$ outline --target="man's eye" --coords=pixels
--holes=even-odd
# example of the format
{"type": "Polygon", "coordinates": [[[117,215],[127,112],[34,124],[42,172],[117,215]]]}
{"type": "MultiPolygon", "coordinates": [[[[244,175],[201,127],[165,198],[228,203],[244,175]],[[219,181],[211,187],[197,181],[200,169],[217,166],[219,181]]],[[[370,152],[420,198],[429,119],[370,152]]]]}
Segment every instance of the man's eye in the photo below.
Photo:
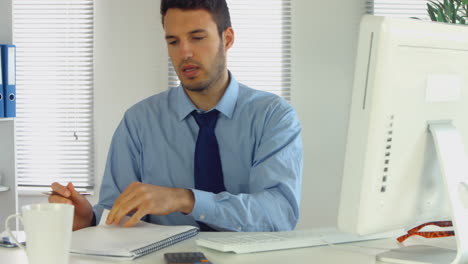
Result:
{"type": "Polygon", "coordinates": [[[178,42],[175,40],[173,41],[169,41],[168,44],[170,45],[174,45],[178,42]]]}
{"type": "Polygon", "coordinates": [[[206,37],[193,37],[193,39],[199,41],[204,39],[206,37]]]}

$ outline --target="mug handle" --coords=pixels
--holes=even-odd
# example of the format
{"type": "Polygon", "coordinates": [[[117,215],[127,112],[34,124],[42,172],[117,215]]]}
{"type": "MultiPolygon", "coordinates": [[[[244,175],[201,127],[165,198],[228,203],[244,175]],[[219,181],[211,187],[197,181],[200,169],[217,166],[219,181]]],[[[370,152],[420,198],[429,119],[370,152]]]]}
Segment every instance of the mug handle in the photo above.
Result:
{"type": "Polygon", "coordinates": [[[8,224],[10,220],[14,218],[18,218],[24,223],[22,216],[19,214],[14,214],[16,215],[11,215],[6,219],[5,224],[5,229],[7,232],[9,236],[17,246],[18,246],[22,249],[26,251],[26,248],[20,243],[18,241],[10,229],[8,224]]]}

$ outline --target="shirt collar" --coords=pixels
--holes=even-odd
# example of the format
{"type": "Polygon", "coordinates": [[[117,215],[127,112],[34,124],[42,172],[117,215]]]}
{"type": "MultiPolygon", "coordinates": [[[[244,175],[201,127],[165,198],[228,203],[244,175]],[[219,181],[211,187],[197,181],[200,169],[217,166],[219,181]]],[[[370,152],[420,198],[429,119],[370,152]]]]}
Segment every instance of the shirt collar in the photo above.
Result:
{"type": "MultiPolygon", "coordinates": [[[[231,73],[229,72],[230,81],[228,86],[220,101],[218,103],[213,109],[216,109],[230,119],[231,119],[234,111],[238,96],[239,85],[231,73]]],[[[194,110],[198,110],[185,92],[184,88],[180,85],[174,89],[177,89],[176,93],[178,105],[177,108],[178,117],[181,122],[184,119],[194,110]]]]}

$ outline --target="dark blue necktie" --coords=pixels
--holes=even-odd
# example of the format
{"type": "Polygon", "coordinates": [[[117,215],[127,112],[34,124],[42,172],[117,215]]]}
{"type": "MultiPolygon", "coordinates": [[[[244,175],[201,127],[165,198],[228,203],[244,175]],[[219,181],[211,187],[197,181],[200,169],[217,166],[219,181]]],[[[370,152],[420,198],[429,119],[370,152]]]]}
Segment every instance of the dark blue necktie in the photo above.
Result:
{"type": "MultiPolygon", "coordinates": [[[[215,128],[219,112],[216,110],[212,110],[212,111],[200,114],[195,111],[192,113],[199,127],[199,131],[195,148],[194,165],[194,169],[195,189],[216,193],[225,191],[222,169],[218,145],[215,133],[215,128]]],[[[198,222],[201,231],[213,231],[215,230],[202,222],[198,222]]]]}
{"type": "Polygon", "coordinates": [[[222,169],[218,145],[215,133],[215,128],[219,112],[216,109],[209,112],[200,114],[195,111],[192,113],[199,127],[199,131],[196,144],[194,163],[194,169],[195,187],[196,189],[215,193],[225,191],[222,169]]]}

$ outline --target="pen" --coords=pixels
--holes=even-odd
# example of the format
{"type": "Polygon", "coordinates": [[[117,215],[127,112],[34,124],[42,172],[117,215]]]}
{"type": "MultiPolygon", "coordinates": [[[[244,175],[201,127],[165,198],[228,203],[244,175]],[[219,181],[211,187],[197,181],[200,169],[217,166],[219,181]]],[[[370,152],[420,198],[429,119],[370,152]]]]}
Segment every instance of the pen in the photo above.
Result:
{"type": "MultiPolygon", "coordinates": [[[[56,193],[52,191],[48,191],[46,192],[42,192],[42,194],[49,195],[56,194],[56,193]]],[[[80,194],[84,196],[87,196],[92,194],[88,192],[87,192],[77,192],[80,194]]]]}

